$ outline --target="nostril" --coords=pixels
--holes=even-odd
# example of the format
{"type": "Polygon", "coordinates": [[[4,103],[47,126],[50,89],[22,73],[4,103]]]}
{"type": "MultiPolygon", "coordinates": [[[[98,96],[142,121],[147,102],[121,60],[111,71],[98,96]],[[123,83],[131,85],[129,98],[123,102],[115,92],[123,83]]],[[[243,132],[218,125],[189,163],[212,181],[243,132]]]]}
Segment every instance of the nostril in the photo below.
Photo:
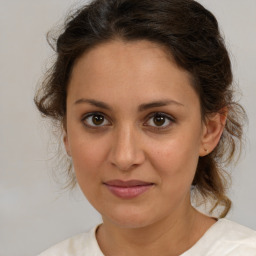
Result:
{"type": "Polygon", "coordinates": [[[129,163],[127,164],[126,162],[126,164],[118,162],[112,162],[112,166],[113,165],[119,170],[123,172],[131,171],[133,169],[137,166],[137,164],[129,163]]]}
{"type": "Polygon", "coordinates": [[[113,138],[110,152],[109,157],[110,163],[116,167],[121,171],[130,171],[130,170],[135,168],[139,165],[143,163],[145,158],[142,148],[138,140],[136,140],[135,131],[130,128],[124,127],[125,131],[120,129],[115,135],[113,138]]]}

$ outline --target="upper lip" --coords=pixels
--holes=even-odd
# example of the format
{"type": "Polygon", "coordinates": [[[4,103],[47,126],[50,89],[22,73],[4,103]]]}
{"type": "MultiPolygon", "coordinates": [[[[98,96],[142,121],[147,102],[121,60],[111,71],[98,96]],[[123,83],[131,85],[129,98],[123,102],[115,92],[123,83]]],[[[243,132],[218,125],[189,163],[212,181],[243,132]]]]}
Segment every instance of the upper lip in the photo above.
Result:
{"type": "Polygon", "coordinates": [[[106,185],[120,187],[129,187],[142,186],[153,185],[153,183],[151,182],[147,182],[139,180],[130,180],[126,181],[118,180],[108,180],[110,181],[102,182],[106,185]]]}

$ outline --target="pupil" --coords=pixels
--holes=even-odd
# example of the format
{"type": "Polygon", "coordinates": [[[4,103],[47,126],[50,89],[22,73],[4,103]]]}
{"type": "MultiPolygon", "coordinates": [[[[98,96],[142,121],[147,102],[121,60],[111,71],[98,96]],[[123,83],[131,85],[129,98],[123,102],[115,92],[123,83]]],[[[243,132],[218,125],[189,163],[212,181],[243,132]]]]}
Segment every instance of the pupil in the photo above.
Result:
{"type": "Polygon", "coordinates": [[[154,119],[154,123],[158,126],[159,126],[163,125],[165,121],[165,117],[161,116],[156,116],[154,119]]]}
{"type": "Polygon", "coordinates": [[[93,118],[93,122],[95,125],[99,125],[103,123],[104,119],[104,117],[100,115],[94,115],[93,118]]]}

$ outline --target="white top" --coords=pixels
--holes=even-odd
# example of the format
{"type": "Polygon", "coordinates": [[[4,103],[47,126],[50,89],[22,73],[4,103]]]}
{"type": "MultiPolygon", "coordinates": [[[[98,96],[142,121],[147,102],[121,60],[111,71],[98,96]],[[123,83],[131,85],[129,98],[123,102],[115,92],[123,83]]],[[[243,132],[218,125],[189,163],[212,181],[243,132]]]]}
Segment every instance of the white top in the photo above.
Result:
{"type": "MultiPolygon", "coordinates": [[[[180,256],[256,256],[256,232],[248,228],[231,221],[224,219],[220,219],[212,226],[194,246],[180,256]]],[[[66,240],[52,247],[38,256],[104,256],[100,249],[96,239],[95,233],[97,226],[90,231],[76,236],[66,240]]]]}

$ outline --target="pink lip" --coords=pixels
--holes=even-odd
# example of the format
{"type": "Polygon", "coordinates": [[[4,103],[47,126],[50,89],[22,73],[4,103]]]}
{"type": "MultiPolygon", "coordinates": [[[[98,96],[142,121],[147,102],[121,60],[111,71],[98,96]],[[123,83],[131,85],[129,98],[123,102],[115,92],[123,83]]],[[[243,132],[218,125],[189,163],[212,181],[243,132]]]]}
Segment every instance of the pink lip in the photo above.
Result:
{"type": "Polygon", "coordinates": [[[118,197],[125,199],[130,199],[138,196],[142,194],[151,188],[154,184],[152,183],[136,180],[123,181],[121,180],[111,180],[103,183],[109,190],[111,192],[118,197]]]}

